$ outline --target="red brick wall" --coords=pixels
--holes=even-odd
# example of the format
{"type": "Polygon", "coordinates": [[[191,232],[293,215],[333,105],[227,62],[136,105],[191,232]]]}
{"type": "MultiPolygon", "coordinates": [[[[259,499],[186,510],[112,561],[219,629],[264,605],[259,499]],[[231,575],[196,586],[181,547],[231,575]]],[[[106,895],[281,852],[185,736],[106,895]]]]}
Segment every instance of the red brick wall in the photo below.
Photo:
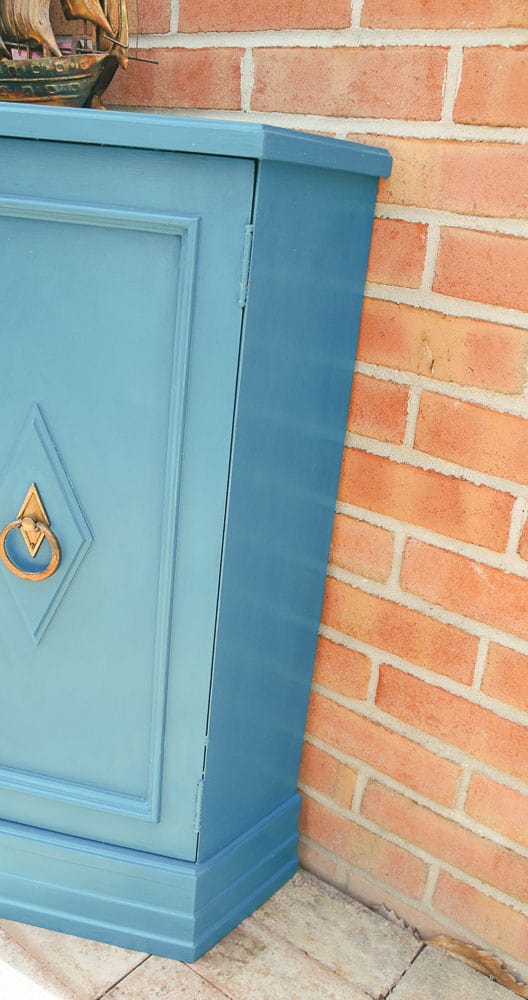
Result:
{"type": "Polygon", "coordinates": [[[387,146],[395,158],[392,177],[381,183],[354,389],[352,397],[301,778],[303,794],[302,859],[305,865],[369,904],[385,903],[426,935],[442,932],[474,941],[494,951],[525,979],[528,975],[528,528],[524,527],[528,494],[528,67],[528,7],[525,0],[260,0],[178,0],[139,0],[140,47],[160,61],[157,67],[136,63],[117,78],[108,97],[115,103],[251,118],[387,146]]]}

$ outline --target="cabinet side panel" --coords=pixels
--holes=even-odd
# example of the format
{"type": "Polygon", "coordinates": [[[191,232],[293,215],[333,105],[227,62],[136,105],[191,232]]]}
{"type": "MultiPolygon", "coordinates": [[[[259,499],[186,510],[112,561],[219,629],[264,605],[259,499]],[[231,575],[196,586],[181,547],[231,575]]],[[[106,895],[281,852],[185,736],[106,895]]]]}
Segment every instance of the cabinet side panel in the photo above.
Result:
{"type": "Polygon", "coordinates": [[[216,648],[200,848],[200,857],[207,857],[252,826],[295,792],[332,525],[377,185],[376,178],[264,162],[261,168],[257,192],[254,246],[240,370],[216,648]]]}

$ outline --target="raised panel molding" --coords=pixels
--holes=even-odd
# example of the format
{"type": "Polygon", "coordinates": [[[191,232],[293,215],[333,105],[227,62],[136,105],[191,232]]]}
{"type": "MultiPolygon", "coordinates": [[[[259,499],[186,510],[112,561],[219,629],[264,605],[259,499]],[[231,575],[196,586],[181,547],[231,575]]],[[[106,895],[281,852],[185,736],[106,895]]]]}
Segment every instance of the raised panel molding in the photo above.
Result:
{"type": "MultiPolygon", "coordinates": [[[[14,768],[0,766],[0,787],[124,815],[154,823],[160,820],[162,768],[172,616],[173,584],[182,459],[185,403],[192,332],[192,309],[200,217],[123,210],[62,202],[0,197],[0,216],[76,225],[115,228],[158,233],[182,241],[175,315],[169,425],[168,430],[154,660],[152,675],[152,711],[148,752],[149,766],[145,795],[137,796],[14,768]]],[[[13,478],[21,468],[30,443],[45,454],[53,478],[64,496],[63,510],[67,511],[76,540],[75,549],[53,587],[54,576],[47,581],[48,588],[34,593],[32,584],[11,576],[7,570],[0,568],[34,642],[39,643],[91,545],[97,543],[97,535],[93,535],[60,457],[58,448],[46,424],[41,407],[35,403],[0,477],[0,498],[13,492],[13,478]]],[[[31,461],[26,472],[17,474],[22,487],[21,502],[31,476],[31,461]]],[[[7,521],[16,515],[16,509],[0,513],[7,521]]]]}

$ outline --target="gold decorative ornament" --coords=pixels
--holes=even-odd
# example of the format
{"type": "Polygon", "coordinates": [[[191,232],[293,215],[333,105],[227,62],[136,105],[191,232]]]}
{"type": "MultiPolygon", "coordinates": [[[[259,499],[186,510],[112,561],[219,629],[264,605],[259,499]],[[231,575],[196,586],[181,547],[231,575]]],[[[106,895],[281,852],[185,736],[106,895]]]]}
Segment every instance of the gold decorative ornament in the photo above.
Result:
{"type": "MultiPolygon", "coordinates": [[[[49,527],[50,522],[35,483],[33,483],[29,489],[17,514],[16,519],[22,522],[26,519],[30,519],[34,522],[39,522],[44,524],[49,527]]],[[[34,559],[45,537],[41,530],[27,530],[22,524],[20,529],[26,545],[29,555],[34,559]]]]}
{"type": "Polygon", "coordinates": [[[60,5],[53,0],[0,0],[0,100],[74,107],[102,107],[101,96],[119,66],[127,68],[129,39],[126,0],[62,0],[60,5]]]}
{"type": "Polygon", "coordinates": [[[23,579],[36,582],[47,579],[55,573],[61,563],[61,551],[59,541],[50,527],[50,522],[35,483],[33,483],[29,489],[18,513],[15,519],[7,524],[0,533],[0,558],[7,568],[15,575],[23,579]],[[30,557],[34,559],[45,537],[48,541],[51,551],[51,556],[47,566],[42,570],[35,572],[29,572],[18,567],[10,558],[5,547],[7,536],[13,530],[20,530],[30,557]]]}

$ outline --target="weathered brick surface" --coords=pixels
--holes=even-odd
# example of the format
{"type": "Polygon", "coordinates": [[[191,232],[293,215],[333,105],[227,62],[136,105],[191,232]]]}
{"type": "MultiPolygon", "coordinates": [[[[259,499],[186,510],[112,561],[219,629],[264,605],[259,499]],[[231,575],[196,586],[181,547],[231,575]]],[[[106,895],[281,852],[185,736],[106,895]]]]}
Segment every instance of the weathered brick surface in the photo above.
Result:
{"type": "Polygon", "coordinates": [[[433,290],[442,294],[520,310],[528,310],[528,286],[526,280],[528,265],[528,238],[458,229],[442,229],[433,290]]]}
{"type": "Polygon", "coordinates": [[[443,805],[450,806],[454,804],[458,780],[461,773],[460,767],[450,761],[439,757],[417,743],[330,700],[313,692],[310,704],[307,725],[307,732],[343,753],[366,762],[378,771],[389,776],[426,797],[443,805]]]}
{"type": "Polygon", "coordinates": [[[129,10],[130,31],[134,34],[161,34],[166,33],[170,30],[171,7],[170,0],[142,0],[137,4],[132,4],[129,10]]]}
{"type": "Polygon", "coordinates": [[[528,657],[511,649],[491,643],[489,650],[485,670],[481,685],[481,689],[488,695],[528,713],[528,657]]]}
{"type": "Polygon", "coordinates": [[[481,406],[433,393],[422,393],[415,440],[415,447],[428,453],[464,466],[521,483],[528,483],[528,411],[526,418],[496,411],[481,406]]]}
{"type": "Polygon", "coordinates": [[[306,838],[301,836],[298,849],[299,862],[301,866],[312,872],[324,881],[346,892],[347,886],[347,866],[342,860],[331,854],[306,838]]]}
{"type": "Polygon", "coordinates": [[[528,518],[527,518],[522,529],[520,538],[518,550],[519,554],[524,560],[528,561],[528,518]]]}
{"type": "Polygon", "coordinates": [[[406,426],[409,392],[408,388],[397,384],[376,379],[356,373],[353,384],[350,409],[346,428],[351,432],[400,445],[403,441],[406,426]]]}
{"type": "Polygon", "coordinates": [[[418,468],[351,448],[345,448],[338,497],[346,502],[418,525],[449,536],[502,551],[507,542],[513,497],[484,486],[478,486],[457,478],[418,468]]]}
{"type": "Polygon", "coordinates": [[[393,165],[390,177],[379,182],[379,203],[413,206],[480,216],[526,218],[528,209],[525,193],[528,182],[528,146],[494,141],[460,141],[441,139],[427,139],[351,133],[348,139],[387,148],[393,157],[393,165]]]}
{"type": "Polygon", "coordinates": [[[352,896],[372,909],[378,909],[382,912],[390,911],[412,928],[420,928],[423,940],[427,940],[433,937],[448,934],[452,931],[438,915],[432,916],[429,909],[423,910],[418,903],[411,903],[396,890],[385,884],[375,882],[371,877],[363,876],[361,872],[351,867],[347,874],[345,888],[352,896]]]}
{"type": "Polygon", "coordinates": [[[314,48],[262,48],[254,50],[255,80],[251,105],[254,110],[320,114],[334,116],[382,117],[438,120],[441,114],[443,85],[447,52],[441,48],[410,46],[400,48],[391,46],[384,48],[373,47],[320,49],[314,48]]]}
{"type": "Polygon", "coordinates": [[[387,665],[382,664],[376,702],[381,709],[422,731],[430,734],[501,770],[524,780],[528,780],[528,730],[525,725],[513,723],[496,715],[492,711],[484,708],[387,665]]]}
{"type": "Polygon", "coordinates": [[[323,5],[317,0],[288,0],[288,4],[275,0],[262,0],[257,4],[248,3],[244,0],[180,0],[178,28],[182,32],[251,31],[264,29],[323,28],[344,28],[350,25],[351,16],[349,0],[329,0],[323,5]]]}
{"type": "Polygon", "coordinates": [[[330,850],[380,879],[400,889],[413,898],[420,898],[424,889],[427,872],[427,866],[412,854],[388,842],[348,819],[329,812],[317,802],[304,795],[300,826],[301,832],[309,834],[310,838],[330,850]]]}
{"type": "Polygon", "coordinates": [[[505,393],[517,394],[522,392],[526,378],[525,367],[528,363],[528,332],[490,322],[447,316],[429,310],[367,298],[364,303],[357,357],[363,361],[466,386],[491,389],[505,393]]]}
{"type": "Polygon", "coordinates": [[[490,841],[460,826],[456,820],[450,820],[375,782],[370,782],[364,794],[362,802],[362,814],[385,829],[422,849],[435,858],[443,861],[478,879],[485,881],[522,902],[528,901],[528,858],[519,857],[512,851],[494,844],[490,841]]]}
{"type": "Polygon", "coordinates": [[[465,805],[465,810],[469,815],[483,824],[496,830],[502,835],[528,849],[528,795],[516,791],[477,773],[472,778],[465,805]]]}
{"type": "Polygon", "coordinates": [[[335,519],[329,561],[352,572],[374,580],[383,581],[388,578],[392,565],[393,537],[392,533],[383,529],[344,515],[338,514],[335,519]]]}
{"type": "Polygon", "coordinates": [[[338,760],[330,754],[309,743],[305,742],[303,749],[299,779],[303,783],[331,798],[342,807],[348,810],[351,806],[357,772],[338,760]]]}
{"type": "Polygon", "coordinates": [[[315,682],[334,691],[339,694],[349,698],[366,699],[370,677],[370,660],[363,654],[320,636],[318,643],[315,660],[313,678],[315,682]]]}
{"type": "Polygon", "coordinates": [[[403,588],[416,594],[427,601],[528,640],[528,619],[526,612],[528,597],[528,580],[424,543],[410,540],[406,546],[402,568],[401,581],[403,588]]]}
{"type": "Polygon", "coordinates": [[[526,79],[528,71],[528,46],[509,47],[501,46],[494,47],[465,49],[462,75],[454,110],[454,118],[457,122],[500,126],[519,127],[528,125],[528,101],[526,91],[526,79]]]}
{"type": "Polygon", "coordinates": [[[494,946],[524,961],[526,960],[526,942],[528,938],[528,918],[511,907],[494,899],[470,885],[454,877],[446,872],[442,872],[439,878],[433,899],[433,906],[456,922],[458,925],[466,928],[494,946]]]}
{"type": "Polygon", "coordinates": [[[449,676],[463,683],[471,684],[479,641],[464,632],[418,612],[408,609],[393,601],[371,595],[349,585],[333,579],[328,578],[322,615],[324,623],[379,649],[391,653],[438,674],[449,676]]]}
{"type": "Polygon", "coordinates": [[[464,28],[528,27],[528,13],[524,0],[501,0],[497,2],[490,0],[466,0],[462,3],[458,0],[408,0],[404,3],[399,0],[365,0],[362,10],[361,23],[364,27],[377,28],[421,28],[425,29],[464,28]]]}
{"type": "Polygon", "coordinates": [[[126,72],[118,73],[105,95],[105,100],[108,104],[168,108],[187,108],[238,109],[241,105],[240,84],[242,51],[234,48],[215,48],[193,49],[160,48],[141,50],[141,58],[156,60],[156,64],[137,62],[132,62],[126,72]]]}
{"type": "Polygon", "coordinates": [[[379,218],[374,223],[368,269],[367,280],[377,283],[414,288],[420,287],[425,257],[427,225],[396,220],[379,218]]]}

